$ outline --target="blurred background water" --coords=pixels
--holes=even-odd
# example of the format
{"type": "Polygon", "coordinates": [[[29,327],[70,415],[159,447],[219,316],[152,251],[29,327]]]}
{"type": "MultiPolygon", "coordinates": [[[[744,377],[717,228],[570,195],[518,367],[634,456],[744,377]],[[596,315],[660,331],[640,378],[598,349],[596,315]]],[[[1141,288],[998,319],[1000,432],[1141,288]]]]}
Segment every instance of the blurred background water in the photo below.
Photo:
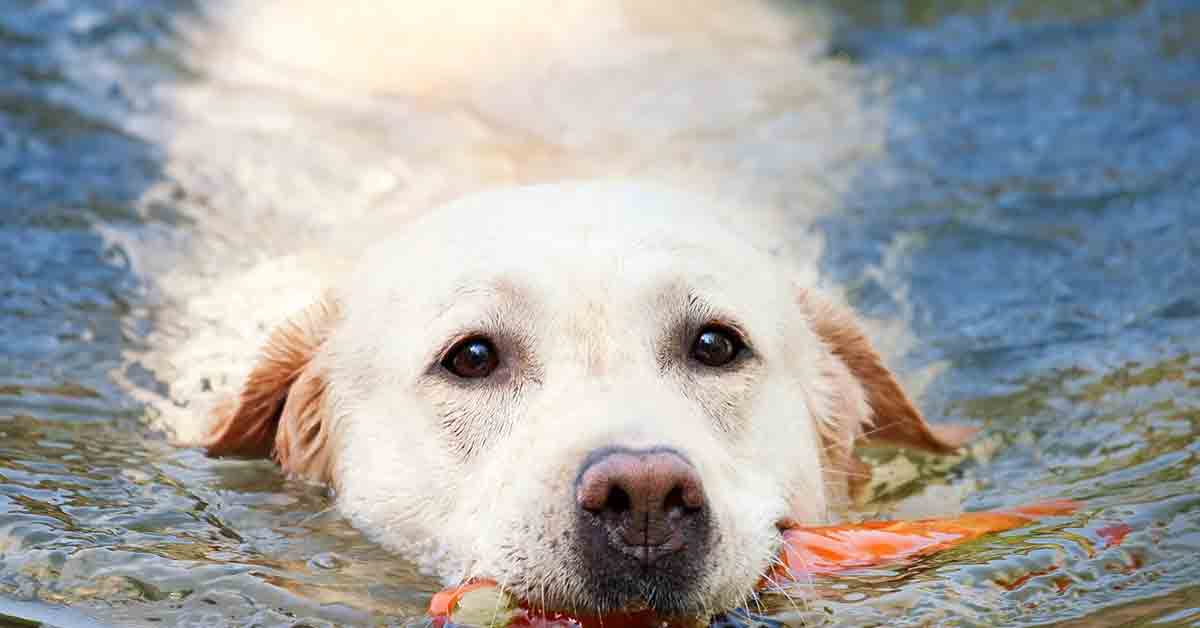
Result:
{"type": "MultiPolygon", "coordinates": [[[[1200,3],[1180,0],[947,0],[942,2],[830,0],[801,7],[829,27],[795,54],[812,73],[827,73],[852,92],[856,110],[844,112],[841,92],[783,90],[770,120],[715,148],[736,146],[761,174],[822,184],[841,176],[818,220],[822,271],[848,287],[854,304],[875,317],[901,321],[911,337],[902,356],[908,371],[934,373],[923,404],[930,416],[984,426],[987,446],[955,471],[972,510],[1063,496],[1087,502],[1081,514],[1003,535],[919,563],[818,581],[820,597],[797,609],[778,599],[778,621],[839,626],[922,625],[1200,626],[1200,217],[1200,3]],[[796,143],[828,144],[811,120],[856,126],[852,115],[879,127],[870,144],[814,159],[796,143]],[[1102,531],[1118,524],[1133,529],[1120,547],[1104,547],[1102,531]]],[[[397,99],[298,100],[291,87],[223,78],[203,63],[211,8],[187,0],[6,0],[0,29],[0,614],[68,626],[88,623],[186,625],[312,625],[416,622],[437,582],[381,552],[338,518],[321,489],[280,478],[266,463],[211,461],[191,450],[173,448],[148,422],[188,399],[175,374],[155,357],[160,344],[206,332],[211,323],[186,317],[176,277],[212,279],[323,232],[331,198],[366,207],[390,185],[426,186],[406,197],[433,200],[478,186],[479,159],[442,148],[384,182],[361,178],[361,163],[383,162],[397,141],[380,140],[380,127],[422,124],[431,146],[501,136],[487,121],[397,99]],[[298,137],[276,118],[291,115],[320,137],[298,137]],[[316,207],[281,207],[294,189],[304,190],[316,207]],[[179,138],[179,127],[200,128],[204,142],[179,138]],[[316,217],[294,229],[278,229],[303,212],[316,217]],[[453,174],[466,158],[473,174],[453,174]]],[[[487,158],[492,179],[553,178],[553,167],[515,175],[512,163],[559,162],[534,131],[506,132],[487,158]]],[[[735,89],[699,74],[674,77],[697,95],[735,89]]],[[[641,132],[654,135],[656,117],[646,114],[641,132]]]]}

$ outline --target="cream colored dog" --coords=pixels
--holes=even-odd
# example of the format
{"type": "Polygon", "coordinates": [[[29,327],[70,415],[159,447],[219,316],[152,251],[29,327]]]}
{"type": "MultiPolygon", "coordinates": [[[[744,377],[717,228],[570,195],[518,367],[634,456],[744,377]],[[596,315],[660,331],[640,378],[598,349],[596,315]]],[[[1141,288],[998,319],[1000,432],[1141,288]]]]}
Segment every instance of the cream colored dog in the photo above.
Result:
{"type": "Polygon", "coordinates": [[[863,471],[852,451],[864,435],[942,452],[957,447],[963,434],[929,427],[860,331],[853,316],[801,280],[805,275],[758,245],[754,231],[738,223],[750,214],[727,211],[708,200],[644,184],[582,183],[539,186],[486,193],[418,216],[365,252],[353,271],[330,288],[327,296],[275,332],[238,395],[220,408],[206,448],[213,455],[272,456],[287,473],[331,484],[339,507],[357,526],[388,547],[402,549],[415,540],[434,539],[464,576],[487,576],[536,606],[599,612],[648,606],[666,615],[704,615],[743,603],[779,550],[781,527],[821,519],[863,471]]]}

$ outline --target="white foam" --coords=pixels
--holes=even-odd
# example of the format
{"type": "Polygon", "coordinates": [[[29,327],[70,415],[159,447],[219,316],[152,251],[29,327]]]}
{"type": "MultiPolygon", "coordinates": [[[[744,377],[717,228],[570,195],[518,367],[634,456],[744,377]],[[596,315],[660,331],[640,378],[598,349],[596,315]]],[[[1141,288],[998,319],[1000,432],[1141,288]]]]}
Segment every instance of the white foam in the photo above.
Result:
{"type": "Polygon", "coordinates": [[[194,62],[205,78],[163,88],[166,111],[159,124],[169,177],[188,193],[179,205],[192,222],[179,237],[111,236],[133,251],[136,266],[151,277],[165,303],[148,352],[130,353],[169,384],[171,400],[148,398],[163,412],[163,426],[191,441],[205,428],[196,407],[233,385],[269,328],[320,292],[322,282],[376,235],[401,227],[406,216],[443,201],[492,187],[575,178],[637,176],[733,198],[771,213],[785,253],[815,269],[823,242],[810,228],[813,218],[835,210],[860,161],[880,151],[884,121],[880,112],[863,105],[857,70],[823,56],[828,27],[820,15],[765,2],[481,0],[467,3],[294,0],[224,2],[205,23],[190,28],[194,62]]]}

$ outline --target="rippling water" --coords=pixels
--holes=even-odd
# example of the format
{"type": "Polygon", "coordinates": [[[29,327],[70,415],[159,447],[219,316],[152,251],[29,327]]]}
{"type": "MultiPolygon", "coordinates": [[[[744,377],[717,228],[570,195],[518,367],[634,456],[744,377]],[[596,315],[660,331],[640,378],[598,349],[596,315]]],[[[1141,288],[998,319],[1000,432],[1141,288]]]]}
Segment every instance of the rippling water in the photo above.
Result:
{"type": "Polygon", "coordinates": [[[908,565],[814,581],[804,600],[773,599],[779,621],[839,626],[924,625],[1196,626],[1200,620],[1200,247],[1200,5],[1186,1],[833,2],[783,10],[777,20],[815,25],[800,31],[692,25],[717,38],[660,49],[629,38],[630,58],[664,65],[605,74],[609,58],[526,92],[489,85],[448,98],[322,92],[262,68],[261,50],[221,46],[222,13],[185,0],[10,0],[0,18],[0,466],[0,613],[64,626],[105,623],[308,625],[415,621],[438,582],[376,548],[338,518],[320,489],[282,479],[265,463],[210,461],[148,428],[226,382],[224,367],[271,315],[230,316],[248,308],[289,310],[293,296],[255,302],[263,283],[246,279],[241,297],[227,290],[229,276],[252,268],[287,289],[297,242],[321,240],[347,217],[370,218],[383,203],[421,205],[488,185],[570,176],[648,171],[665,179],[721,170],[723,183],[787,208],[820,233],[798,239],[864,311],[908,330],[898,350],[909,372],[926,374],[925,406],[932,417],[981,425],[986,435],[974,456],[951,471],[884,488],[900,495],[948,482],[972,510],[1063,496],[1087,502],[1086,510],[908,565]],[[1104,530],[1120,524],[1133,529],[1120,547],[1105,547],[1104,530]]]}

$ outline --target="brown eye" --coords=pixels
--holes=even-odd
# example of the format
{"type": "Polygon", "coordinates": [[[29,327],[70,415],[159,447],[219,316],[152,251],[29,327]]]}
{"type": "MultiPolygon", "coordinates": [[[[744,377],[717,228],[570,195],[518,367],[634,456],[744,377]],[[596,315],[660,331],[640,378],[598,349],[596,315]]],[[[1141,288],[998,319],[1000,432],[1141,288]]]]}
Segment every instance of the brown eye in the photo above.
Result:
{"type": "Polygon", "coordinates": [[[737,333],[725,327],[717,325],[708,325],[700,330],[692,344],[690,356],[694,359],[707,366],[716,367],[726,366],[735,360],[741,352],[744,346],[737,333]]]}
{"type": "Polygon", "coordinates": [[[469,379],[482,378],[489,376],[497,367],[499,363],[499,354],[492,342],[486,338],[480,337],[471,337],[461,341],[451,348],[441,363],[444,368],[456,376],[469,379]]]}

